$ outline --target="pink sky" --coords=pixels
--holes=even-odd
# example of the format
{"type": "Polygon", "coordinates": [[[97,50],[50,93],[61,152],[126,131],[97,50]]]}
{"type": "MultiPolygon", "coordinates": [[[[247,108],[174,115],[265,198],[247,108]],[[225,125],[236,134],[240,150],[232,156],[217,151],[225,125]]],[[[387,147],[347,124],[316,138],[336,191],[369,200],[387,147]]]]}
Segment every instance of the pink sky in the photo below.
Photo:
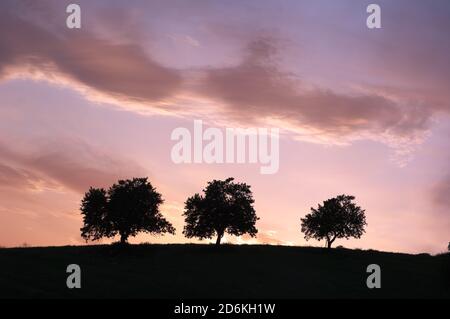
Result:
{"type": "Polygon", "coordinates": [[[258,220],[258,238],[225,238],[236,243],[265,243],[295,245],[324,245],[314,241],[306,242],[300,230],[300,218],[326,199],[343,193],[355,195],[357,203],[366,210],[368,225],[366,234],[360,240],[336,241],[346,247],[394,251],[439,253],[445,250],[450,239],[450,120],[450,41],[448,36],[450,7],[449,1],[378,1],[382,8],[382,30],[368,30],[365,24],[367,2],[341,1],[194,1],[126,1],[80,1],[83,28],[71,31],[65,27],[67,1],[7,1],[0,2],[0,246],[83,244],[79,230],[82,224],[79,208],[81,198],[89,186],[107,187],[120,178],[147,176],[164,198],[163,214],[178,229],[175,236],[154,237],[140,234],[133,242],[197,242],[183,238],[183,204],[187,197],[201,191],[208,181],[232,176],[252,186],[258,220]],[[260,164],[174,164],[171,159],[171,132],[178,127],[192,128],[195,119],[200,119],[210,127],[263,127],[280,129],[280,170],[274,175],[260,175],[260,164]]]}

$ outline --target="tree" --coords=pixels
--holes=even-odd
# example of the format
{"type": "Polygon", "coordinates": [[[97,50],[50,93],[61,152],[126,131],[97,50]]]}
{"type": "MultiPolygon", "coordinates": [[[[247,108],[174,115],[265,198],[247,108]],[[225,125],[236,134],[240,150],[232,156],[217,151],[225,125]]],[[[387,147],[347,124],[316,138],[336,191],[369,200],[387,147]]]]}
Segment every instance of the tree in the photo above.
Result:
{"type": "Polygon", "coordinates": [[[145,232],[155,234],[169,233],[174,234],[176,229],[163,217],[159,210],[159,206],[163,203],[161,196],[146,178],[135,178],[131,180],[121,180],[111,186],[107,192],[103,189],[90,188],[83,198],[81,205],[81,209],[84,225],[81,229],[81,235],[86,241],[91,240],[97,240],[103,237],[111,238],[119,233],[121,243],[126,243],[129,236],[134,236],[140,232],[145,232]]]}
{"type": "Polygon", "coordinates": [[[319,240],[326,239],[327,248],[331,248],[332,243],[338,238],[344,238],[348,239],[351,237],[360,238],[365,231],[364,228],[367,224],[364,210],[357,206],[352,201],[356,198],[353,196],[341,195],[334,198],[329,199],[323,202],[323,206],[319,204],[317,209],[311,208],[311,212],[301,219],[301,230],[305,235],[306,240],[313,238],[319,240]]]}
{"type": "Polygon", "coordinates": [[[210,238],[217,236],[216,244],[219,245],[225,233],[237,236],[247,233],[252,237],[256,237],[257,231],[255,224],[258,218],[253,207],[254,199],[249,185],[242,183],[234,183],[234,178],[229,178],[224,181],[214,180],[208,183],[207,187],[203,190],[204,195],[196,194],[185,201],[185,210],[184,215],[186,224],[183,232],[187,238],[197,237],[201,239],[210,238]]]}

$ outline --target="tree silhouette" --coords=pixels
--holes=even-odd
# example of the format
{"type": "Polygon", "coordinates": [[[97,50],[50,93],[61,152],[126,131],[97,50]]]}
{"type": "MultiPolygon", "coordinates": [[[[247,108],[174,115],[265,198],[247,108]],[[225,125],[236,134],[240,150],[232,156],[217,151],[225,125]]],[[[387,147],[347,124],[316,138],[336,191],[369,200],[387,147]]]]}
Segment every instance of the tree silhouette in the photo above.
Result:
{"type": "Polygon", "coordinates": [[[112,225],[108,219],[107,208],[108,201],[106,191],[103,189],[97,189],[91,187],[82,200],[81,205],[81,210],[83,217],[83,221],[84,225],[81,229],[81,235],[86,241],[90,240],[98,240],[105,236],[109,237],[112,231],[112,225]]]}
{"type": "Polygon", "coordinates": [[[217,236],[216,244],[220,245],[221,240],[225,232],[229,234],[239,236],[247,233],[252,237],[256,236],[257,231],[255,224],[258,218],[253,207],[254,200],[249,185],[242,183],[233,183],[234,178],[229,178],[224,181],[214,180],[208,183],[207,187],[203,190],[204,196],[197,194],[187,199],[184,213],[186,225],[183,232],[187,238],[197,237],[201,239],[210,238],[217,236]]]}
{"type": "Polygon", "coordinates": [[[306,240],[313,238],[319,240],[326,239],[327,248],[331,248],[332,243],[338,238],[345,238],[347,239],[351,237],[360,238],[365,231],[363,227],[367,225],[364,210],[357,206],[352,201],[356,198],[353,196],[341,195],[334,198],[329,199],[323,202],[323,206],[319,204],[317,209],[311,208],[311,212],[301,219],[301,230],[305,235],[306,240]]]}
{"type": "Polygon", "coordinates": [[[121,243],[126,243],[129,236],[134,236],[139,232],[145,232],[155,234],[169,233],[174,234],[176,229],[165,219],[159,211],[159,207],[163,202],[161,196],[146,178],[135,178],[131,180],[121,180],[111,186],[107,192],[103,189],[90,188],[83,198],[81,205],[81,209],[84,225],[81,229],[81,235],[86,241],[91,240],[97,240],[103,237],[113,237],[119,233],[121,243]]]}

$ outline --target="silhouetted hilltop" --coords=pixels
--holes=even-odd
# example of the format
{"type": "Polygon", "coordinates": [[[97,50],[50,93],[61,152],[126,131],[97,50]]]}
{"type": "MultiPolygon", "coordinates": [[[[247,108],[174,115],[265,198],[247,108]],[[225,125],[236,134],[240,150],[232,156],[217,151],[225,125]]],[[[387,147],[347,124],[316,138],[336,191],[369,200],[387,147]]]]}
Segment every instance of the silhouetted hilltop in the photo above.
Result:
{"type": "Polygon", "coordinates": [[[1,298],[18,297],[128,297],[155,298],[323,298],[372,298],[385,297],[414,298],[421,297],[450,298],[449,279],[450,255],[430,256],[426,254],[416,255],[343,249],[326,250],[321,248],[268,246],[244,246],[181,245],[137,245],[124,248],[118,245],[104,246],[80,246],[0,249],[1,298]],[[67,289],[66,284],[66,267],[70,264],[78,264],[81,268],[81,289],[67,289]],[[366,285],[368,264],[377,264],[381,266],[381,289],[368,289],[366,285]]]}

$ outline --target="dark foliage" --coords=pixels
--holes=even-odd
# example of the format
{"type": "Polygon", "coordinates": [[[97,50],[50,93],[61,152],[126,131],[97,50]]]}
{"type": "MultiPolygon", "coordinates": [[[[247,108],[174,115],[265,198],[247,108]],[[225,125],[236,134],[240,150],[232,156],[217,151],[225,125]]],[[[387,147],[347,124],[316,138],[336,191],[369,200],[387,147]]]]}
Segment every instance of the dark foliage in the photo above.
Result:
{"type": "Polygon", "coordinates": [[[81,229],[81,235],[86,241],[91,240],[97,240],[103,237],[113,237],[119,233],[121,243],[127,242],[128,237],[134,236],[139,232],[145,232],[154,234],[169,233],[174,234],[176,229],[165,219],[159,211],[159,207],[163,202],[161,196],[146,178],[135,178],[131,180],[121,180],[116,184],[112,185],[108,190],[91,188],[85,195],[81,204],[81,209],[84,225],[81,229]]]}
{"type": "Polygon", "coordinates": [[[242,183],[233,183],[234,178],[229,178],[224,181],[214,180],[208,183],[207,187],[203,191],[205,195],[196,194],[186,200],[184,213],[186,225],[183,232],[187,238],[197,237],[201,239],[210,238],[217,236],[216,244],[220,244],[222,238],[225,233],[237,236],[248,234],[253,237],[256,236],[257,231],[255,224],[258,218],[253,207],[254,199],[249,185],[242,183]]]}
{"type": "Polygon", "coordinates": [[[341,195],[334,198],[324,201],[323,205],[319,204],[317,209],[311,208],[311,212],[301,219],[301,230],[305,235],[306,240],[313,238],[319,240],[326,239],[327,248],[331,248],[332,243],[338,238],[345,238],[347,239],[351,237],[360,238],[365,231],[364,228],[367,225],[365,215],[365,211],[352,202],[355,198],[354,196],[341,195]]]}

